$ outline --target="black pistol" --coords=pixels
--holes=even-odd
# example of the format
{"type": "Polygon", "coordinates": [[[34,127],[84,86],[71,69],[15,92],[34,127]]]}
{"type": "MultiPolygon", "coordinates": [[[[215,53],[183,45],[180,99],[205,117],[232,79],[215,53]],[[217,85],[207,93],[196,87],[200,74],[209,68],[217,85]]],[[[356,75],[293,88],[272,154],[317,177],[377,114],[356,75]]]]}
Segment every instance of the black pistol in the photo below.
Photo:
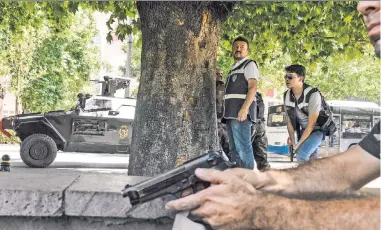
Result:
{"type": "Polygon", "coordinates": [[[293,145],[291,145],[289,146],[290,158],[291,162],[295,161],[294,160],[295,153],[293,147],[293,145]]]}
{"type": "Polygon", "coordinates": [[[135,206],[135,205],[144,203],[159,197],[170,194],[178,198],[182,197],[182,192],[188,188],[192,188],[194,193],[203,189],[209,187],[210,183],[199,180],[195,175],[195,170],[198,168],[211,168],[219,170],[223,170],[234,167],[236,165],[230,162],[221,152],[210,152],[190,160],[175,168],[167,172],[150,179],[144,181],[132,186],[127,184],[122,192],[123,197],[129,197],[131,205],[135,206]]]}

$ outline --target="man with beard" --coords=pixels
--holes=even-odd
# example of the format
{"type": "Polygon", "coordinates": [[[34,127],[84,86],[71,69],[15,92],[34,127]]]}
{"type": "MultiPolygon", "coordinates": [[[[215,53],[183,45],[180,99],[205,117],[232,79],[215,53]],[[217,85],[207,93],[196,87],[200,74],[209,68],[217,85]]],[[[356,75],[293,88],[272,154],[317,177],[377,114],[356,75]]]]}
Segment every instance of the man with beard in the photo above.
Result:
{"type": "Polygon", "coordinates": [[[254,169],[254,158],[251,143],[251,127],[256,119],[256,108],[255,97],[259,76],[259,71],[255,62],[255,61],[248,59],[249,45],[248,40],[242,37],[238,37],[233,41],[232,48],[232,53],[235,61],[230,72],[229,73],[226,85],[224,101],[224,113],[222,121],[226,123],[229,139],[230,152],[232,155],[232,159],[244,168],[250,169],[254,169]]]}

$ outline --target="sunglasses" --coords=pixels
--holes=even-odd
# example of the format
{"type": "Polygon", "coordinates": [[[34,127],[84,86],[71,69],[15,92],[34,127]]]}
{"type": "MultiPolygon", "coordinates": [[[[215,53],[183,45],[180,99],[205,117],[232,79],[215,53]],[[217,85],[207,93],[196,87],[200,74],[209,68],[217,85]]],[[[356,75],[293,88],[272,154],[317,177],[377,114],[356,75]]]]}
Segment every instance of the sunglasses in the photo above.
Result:
{"type": "Polygon", "coordinates": [[[287,73],[284,77],[285,79],[292,80],[294,77],[295,79],[295,77],[291,75],[287,75],[287,73]]]}

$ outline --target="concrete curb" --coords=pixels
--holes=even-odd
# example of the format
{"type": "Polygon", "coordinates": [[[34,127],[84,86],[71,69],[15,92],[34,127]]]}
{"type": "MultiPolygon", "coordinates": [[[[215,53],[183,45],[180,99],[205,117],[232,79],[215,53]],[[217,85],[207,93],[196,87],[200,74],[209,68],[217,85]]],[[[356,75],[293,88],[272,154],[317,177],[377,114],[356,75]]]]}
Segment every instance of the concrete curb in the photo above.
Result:
{"type": "Polygon", "coordinates": [[[131,177],[126,175],[74,172],[63,171],[58,174],[47,171],[43,174],[33,170],[27,171],[31,173],[20,172],[0,173],[0,230],[31,230],[60,229],[87,230],[101,229],[114,230],[124,229],[135,230],[171,230],[174,214],[164,209],[164,205],[168,201],[164,198],[159,198],[151,202],[132,208],[128,198],[122,198],[121,191],[126,184],[134,184],[146,179],[148,177],[131,177]]]}
{"type": "Polygon", "coordinates": [[[69,216],[80,216],[103,217],[127,217],[127,214],[131,207],[128,199],[123,198],[120,192],[126,184],[130,183],[134,184],[145,179],[144,177],[129,177],[126,175],[109,175],[105,174],[93,175],[82,175],[72,186],[65,191],[65,214],[69,216]]]}
{"type": "Polygon", "coordinates": [[[79,175],[58,175],[54,177],[49,175],[39,174],[11,173],[0,173],[0,216],[62,216],[64,212],[63,201],[64,191],[77,179],[79,175]]]}

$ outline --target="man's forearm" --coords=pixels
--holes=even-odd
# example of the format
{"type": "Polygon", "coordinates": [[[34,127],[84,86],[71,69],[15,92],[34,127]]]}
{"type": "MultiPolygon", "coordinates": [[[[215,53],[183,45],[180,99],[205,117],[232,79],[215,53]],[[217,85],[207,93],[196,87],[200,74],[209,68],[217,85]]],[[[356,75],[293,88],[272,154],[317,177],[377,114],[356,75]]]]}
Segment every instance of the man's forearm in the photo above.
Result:
{"type": "Polygon", "coordinates": [[[299,146],[309,137],[313,130],[313,127],[308,127],[304,130],[303,134],[300,139],[298,143],[299,146]]]}
{"type": "Polygon", "coordinates": [[[246,96],[246,98],[242,106],[243,109],[248,110],[250,106],[254,100],[256,92],[256,86],[254,87],[249,88],[248,92],[246,96]]]}
{"type": "Polygon", "coordinates": [[[258,83],[256,79],[249,79],[248,82],[248,91],[244,102],[241,108],[242,109],[248,111],[248,110],[250,106],[254,100],[256,94],[257,86],[258,83]]]}
{"type": "Polygon", "coordinates": [[[299,146],[308,138],[313,131],[315,127],[317,119],[319,115],[318,113],[314,113],[309,116],[309,119],[308,124],[301,137],[298,143],[296,144],[299,146]]]}
{"type": "Polygon", "coordinates": [[[269,192],[287,196],[298,197],[309,197],[328,196],[332,194],[351,192],[360,188],[380,175],[380,167],[379,160],[363,150],[358,145],[344,152],[334,156],[312,161],[298,166],[300,167],[283,170],[272,170],[257,174],[258,179],[253,179],[253,185],[258,189],[269,192]]]}
{"type": "Polygon", "coordinates": [[[264,198],[269,200],[268,204],[273,205],[258,205],[252,204],[254,210],[251,210],[252,216],[253,229],[291,229],[295,230],[314,229],[333,229],[337,230],[358,229],[379,229],[380,223],[380,202],[379,198],[364,198],[328,201],[305,201],[269,195],[264,195],[264,198]]]}
{"type": "Polygon", "coordinates": [[[299,167],[285,170],[273,170],[265,172],[263,176],[263,185],[256,189],[260,189],[269,192],[293,197],[306,196],[309,194],[318,195],[318,193],[334,193],[334,194],[350,190],[350,186],[347,182],[349,181],[344,179],[346,170],[335,157],[330,158],[325,158],[300,165],[299,167]]]}
{"type": "Polygon", "coordinates": [[[291,140],[291,144],[294,145],[295,143],[295,139],[294,132],[295,132],[293,127],[292,126],[292,125],[289,120],[288,118],[287,128],[289,136],[291,140]]]}

